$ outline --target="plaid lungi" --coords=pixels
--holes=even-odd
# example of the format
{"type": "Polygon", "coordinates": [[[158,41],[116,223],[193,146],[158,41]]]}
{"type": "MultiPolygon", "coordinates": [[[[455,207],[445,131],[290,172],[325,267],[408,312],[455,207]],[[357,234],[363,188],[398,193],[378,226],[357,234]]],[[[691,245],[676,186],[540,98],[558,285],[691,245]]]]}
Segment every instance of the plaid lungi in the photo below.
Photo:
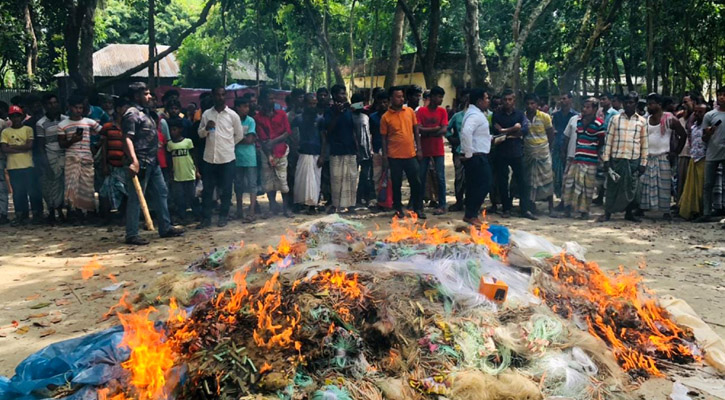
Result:
{"type": "Polygon", "coordinates": [[[588,212],[597,186],[596,177],[597,165],[588,164],[577,162],[571,162],[568,168],[564,180],[564,189],[563,198],[566,205],[572,207],[572,211],[581,213],[588,212]]]}
{"type": "Polygon", "coordinates": [[[334,155],[330,157],[330,165],[332,204],[338,209],[351,207],[355,206],[358,176],[358,168],[356,155],[348,155],[336,156],[334,155]]]}
{"type": "Polygon", "coordinates": [[[670,164],[667,154],[656,155],[648,156],[647,166],[644,174],[641,178],[641,193],[640,208],[643,210],[658,210],[664,212],[669,212],[671,203],[672,185],[672,173],[670,164]]]}
{"type": "Polygon", "coordinates": [[[535,147],[526,146],[524,152],[524,168],[529,177],[530,189],[530,193],[529,200],[534,201],[547,200],[554,192],[554,176],[551,157],[549,150],[548,143],[544,143],[543,145],[535,147]]]}
{"type": "Polygon", "coordinates": [[[66,204],[70,207],[86,211],[91,211],[95,210],[95,204],[94,200],[95,196],[94,185],[94,159],[89,157],[85,158],[71,153],[65,155],[65,194],[66,204]]]}
{"type": "Polygon", "coordinates": [[[48,155],[48,165],[41,170],[41,189],[43,198],[50,209],[55,209],[60,208],[63,204],[65,193],[65,179],[64,175],[65,163],[65,159],[63,155],[49,154],[48,155]]]}

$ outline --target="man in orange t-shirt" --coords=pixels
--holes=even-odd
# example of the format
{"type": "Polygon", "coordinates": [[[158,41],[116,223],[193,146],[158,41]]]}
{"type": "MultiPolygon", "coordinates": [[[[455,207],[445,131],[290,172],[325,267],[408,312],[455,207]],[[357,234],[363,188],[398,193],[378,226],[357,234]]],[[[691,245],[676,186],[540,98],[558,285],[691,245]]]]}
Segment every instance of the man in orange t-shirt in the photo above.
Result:
{"type": "Polygon", "coordinates": [[[405,101],[404,89],[398,86],[390,87],[390,109],[381,117],[380,130],[383,141],[382,145],[384,169],[390,168],[390,174],[392,183],[393,201],[393,207],[398,217],[403,217],[401,188],[403,171],[406,174],[411,191],[410,203],[418,218],[425,219],[426,217],[423,212],[422,191],[419,162],[422,158],[422,150],[417,119],[414,111],[410,108],[403,105],[405,101]]]}

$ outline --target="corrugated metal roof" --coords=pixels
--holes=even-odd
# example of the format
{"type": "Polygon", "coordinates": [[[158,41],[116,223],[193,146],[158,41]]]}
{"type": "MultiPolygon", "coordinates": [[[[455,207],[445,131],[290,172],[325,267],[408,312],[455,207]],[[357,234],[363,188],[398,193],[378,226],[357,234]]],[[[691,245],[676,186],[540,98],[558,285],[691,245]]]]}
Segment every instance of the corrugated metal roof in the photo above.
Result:
{"type": "MultiPolygon", "coordinates": [[[[140,44],[111,44],[93,53],[93,67],[94,77],[111,77],[119,75],[132,68],[148,60],[148,45],[140,44]]],[[[176,78],[179,74],[179,66],[174,54],[172,53],[158,61],[158,77],[163,78],[176,78]]],[[[148,69],[143,69],[132,76],[144,78],[148,77],[148,69]]],[[[159,53],[169,48],[169,46],[157,45],[157,52],[159,53]]],[[[57,77],[62,77],[67,76],[64,71],[55,75],[57,77]]]]}
{"type": "MultiPolygon", "coordinates": [[[[230,78],[234,81],[256,81],[256,67],[251,63],[241,60],[235,59],[233,60],[229,60],[227,66],[230,78]]],[[[260,81],[270,81],[270,79],[267,75],[264,69],[264,66],[260,64],[259,77],[260,81]]]]}

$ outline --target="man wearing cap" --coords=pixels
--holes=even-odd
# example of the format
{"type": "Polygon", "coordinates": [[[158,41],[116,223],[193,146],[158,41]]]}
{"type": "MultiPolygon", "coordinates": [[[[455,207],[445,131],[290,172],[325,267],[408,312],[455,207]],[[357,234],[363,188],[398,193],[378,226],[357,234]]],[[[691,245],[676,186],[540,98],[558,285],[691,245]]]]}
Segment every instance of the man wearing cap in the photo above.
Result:
{"type": "MultiPolygon", "coordinates": [[[[7,167],[13,189],[13,200],[15,208],[15,219],[12,226],[17,226],[27,222],[29,215],[29,207],[28,200],[33,204],[43,203],[35,198],[36,194],[30,186],[33,181],[34,166],[32,157],[33,137],[33,129],[23,125],[25,114],[19,106],[10,106],[8,114],[12,125],[1,132],[0,137],[0,145],[7,156],[7,167]]],[[[40,221],[42,217],[42,210],[33,209],[33,221],[40,221]]]]}

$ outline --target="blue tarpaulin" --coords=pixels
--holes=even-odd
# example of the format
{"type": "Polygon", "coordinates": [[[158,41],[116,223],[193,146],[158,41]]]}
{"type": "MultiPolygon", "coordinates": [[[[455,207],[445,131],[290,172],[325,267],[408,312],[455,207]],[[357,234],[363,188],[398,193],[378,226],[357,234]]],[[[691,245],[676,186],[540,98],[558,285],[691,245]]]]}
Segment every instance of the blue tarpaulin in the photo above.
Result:
{"type": "Polygon", "coordinates": [[[12,378],[0,377],[0,400],[28,400],[45,399],[51,397],[55,388],[69,385],[73,387],[86,386],[64,399],[69,400],[96,399],[96,387],[101,386],[112,380],[121,378],[126,374],[120,364],[129,358],[129,348],[118,348],[124,334],[122,326],[117,326],[101,332],[52,344],[28,357],[17,366],[16,373],[12,378]]]}

